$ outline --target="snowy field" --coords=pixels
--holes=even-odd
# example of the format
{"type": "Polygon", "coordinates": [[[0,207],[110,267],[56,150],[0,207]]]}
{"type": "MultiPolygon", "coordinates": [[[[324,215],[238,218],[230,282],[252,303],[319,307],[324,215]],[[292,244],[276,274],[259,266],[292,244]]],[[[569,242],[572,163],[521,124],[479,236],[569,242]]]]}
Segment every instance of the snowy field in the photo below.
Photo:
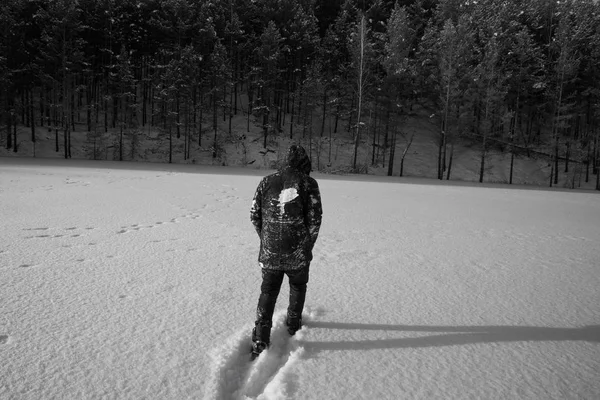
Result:
{"type": "Polygon", "coordinates": [[[281,325],[289,291],[284,286],[277,307],[272,347],[251,364],[247,361],[250,333],[259,292],[258,239],[248,217],[253,193],[264,172],[225,168],[53,160],[0,158],[0,399],[514,399],[600,399],[600,196],[593,193],[435,185],[436,181],[367,181],[318,175],[325,215],[308,286],[305,327],[291,340],[281,325]]]}

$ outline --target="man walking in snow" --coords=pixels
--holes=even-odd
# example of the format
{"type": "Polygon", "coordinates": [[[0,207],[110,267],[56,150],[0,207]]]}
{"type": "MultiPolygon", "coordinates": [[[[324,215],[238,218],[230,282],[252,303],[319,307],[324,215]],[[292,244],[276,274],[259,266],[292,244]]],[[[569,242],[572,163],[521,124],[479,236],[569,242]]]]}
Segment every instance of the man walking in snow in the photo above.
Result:
{"type": "Polygon", "coordinates": [[[290,287],[290,295],[286,323],[290,335],[294,335],[301,327],[301,320],[305,299],[306,287],[309,277],[309,266],[312,259],[312,250],[317,239],[321,223],[322,209],[319,188],[316,180],[310,177],[311,162],[303,146],[292,145],[288,151],[284,165],[279,171],[263,178],[256,191],[251,208],[251,220],[260,238],[259,264],[262,270],[261,292],[258,303],[255,326],[252,332],[252,359],[269,346],[273,313],[284,275],[288,276],[290,287]]]}

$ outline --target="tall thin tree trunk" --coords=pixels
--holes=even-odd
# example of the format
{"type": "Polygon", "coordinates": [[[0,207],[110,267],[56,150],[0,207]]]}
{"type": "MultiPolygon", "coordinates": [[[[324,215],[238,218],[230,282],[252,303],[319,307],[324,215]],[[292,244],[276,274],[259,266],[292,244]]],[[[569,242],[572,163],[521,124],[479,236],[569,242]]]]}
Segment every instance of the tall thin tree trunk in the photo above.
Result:
{"type": "Polygon", "coordinates": [[[570,149],[570,143],[568,140],[565,144],[566,148],[565,155],[565,171],[563,172],[568,173],[569,171],[569,165],[571,152],[570,149]]]}
{"type": "Polygon", "coordinates": [[[510,134],[510,140],[511,156],[509,178],[509,184],[513,183],[514,166],[515,154],[515,148],[514,143],[515,131],[520,124],[518,118],[519,114],[520,102],[520,93],[517,93],[516,104],[510,134]]]}
{"type": "Polygon", "coordinates": [[[252,88],[250,82],[248,82],[247,87],[248,104],[247,121],[247,132],[250,132],[250,122],[251,116],[253,112],[253,93],[252,88]]]}
{"type": "Polygon", "coordinates": [[[16,112],[12,114],[13,120],[13,125],[12,123],[13,131],[13,152],[16,153],[18,152],[18,147],[17,128],[17,119],[18,117],[16,112]]]}
{"type": "Polygon", "coordinates": [[[124,129],[125,121],[124,104],[125,102],[123,98],[121,98],[121,109],[122,107],[121,118],[123,119],[119,125],[120,126],[119,141],[119,161],[123,161],[123,157],[124,137],[124,129]]]}
{"type": "Polygon", "coordinates": [[[217,97],[215,92],[216,88],[216,85],[214,84],[215,80],[213,80],[213,91],[212,95],[213,115],[213,127],[214,133],[212,158],[216,160],[217,154],[217,135],[218,124],[217,101],[217,97]]]}
{"type": "MultiPolygon", "coordinates": [[[[73,86],[70,92],[71,92],[70,101],[70,118],[71,128],[70,132],[72,132],[76,131],[75,120],[75,109],[76,111],[75,103],[75,86],[76,82],[74,81],[72,86],[73,86]]],[[[73,81],[76,78],[74,77],[73,77],[73,81]]]]}
{"type": "Polygon", "coordinates": [[[321,131],[320,136],[323,137],[324,133],[326,116],[326,112],[327,108],[326,109],[327,103],[327,90],[328,89],[324,88],[323,93],[323,101],[322,116],[321,131]]]}
{"type": "Polygon", "coordinates": [[[385,169],[386,159],[386,153],[388,145],[389,137],[389,127],[390,123],[391,107],[392,103],[388,98],[386,116],[386,121],[384,133],[384,141],[382,155],[383,159],[383,163],[382,165],[385,169]]]}
{"type": "Polygon", "coordinates": [[[451,141],[450,150],[450,154],[449,158],[448,165],[446,180],[450,180],[451,171],[453,160],[454,144],[455,146],[454,140],[451,141]]]}
{"type": "Polygon", "coordinates": [[[35,147],[36,139],[35,120],[34,99],[34,94],[33,89],[31,89],[29,98],[30,102],[29,103],[29,107],[31,126],[31,139],[35,147]]]}
{"type": "Polygon", "coordinates": [[[54,82],[53,87],[52,93],[53,101],[53,109],[52,111],[53,123],[55,134],[55,152],[59,153],[59,134],[58,132],[59,128],[59,124],[58,117],[59,119],[58,106],[58,95],[57,82],[54,82]]]}
{"type": "Polygon", "coordinates": [[[176,93],[176,131],[177,139],[180,139],[181,135],[180,128],[181,123],[180,122],[180,97],[179,90],[177,90],[176,93]]]}
{"type": "Polygon", "coordinates": [[[6,134],[7,138],[6,143],[6,148],[7,150],[11,148],[12,146],[12,129],[11,131],[12,123],[12,113],[11,111],[9,97],[12,95],[9,93],[7,93],[5,102],[6,106],[5,114],[6,116],[6,134]]]}
{"type": "Polygon", "coordinates": [[[198,146],[201,147],[202,145],[202,133],[203,113],[203,103],[204,105],[203,98],[202,87],[200,87],[199,90],[199,111],[198,132],[198,138],[199,136],[198,142],[198,146]]]}
{"type": "Polygon", "coordinates": [[[106,134],[108,131],[108,88],[107,90],[106,85],[105,83],[105,88],[104,107],[104,128],[106,134]]]}
{"type": "Polygon", "coordinates": [[[446,90],[446,96],[444,108],[444,115],[442,123],[441,135],[438,152],[438,179],[442,180],[445,169],[445,157],[446,139],[448,124],[448,119],[450,103],[450,79],[448,79],[446,90]]]}
{"type": "Polygon", "coordinates": [[[337,92],[336,110],[335,117],[335,121],[333,133],[337,133],[338,126],[340,115],[340,102],[341,104],[340,98],[341,94],[339,88],[337,92]]]}
{"type": "MultiPolygon", "coordinates": [[[[401,177],[403,176],[404,168],[404,162],[407,154],[411,146],[414,139],[414,132],[411,136],[407,145],[403,152],[401,159],[400,175],[401,177]]],[[[450,167],[449,165],[448,174],[448,180],[449,178],[450,171],[450,167]]],[[[451,156],[450,165],[451,165],[452,156],[451,152],[451,156]]],[[[453,148],[453,143],[452,146],[453,148]]]]}
{"type": "Polygon", "coordinates": [[[169,142],[169,159],[168,163],[171,164],[172,162],[173,147],[173,143],[172,124],[168,124],[169,142]]]}
{"type": "Polygon", "coordinates": [[[358,103],[357,114],[356,133],[354,143],[353,170],[356,171],[357,167],[357,159],[358,147],[360,139],[360,132],[361,116],[363,95],[364,77],[363,75],[365,71],[365,42],[366,38],[365,25],[365,19],[364,14],[361,18],[361,30],[359,39],[360,41],[360,56],[358,84],[358,103]]]}
{"type": "Polygon", "coordinates": [[[21,104],[20,110],[20,114],[21,116],[20,121],[27,126],[28,122],[26,118],[26,114],[25,109],[26,109],[25,104],[27,103],[26,100],[25,95],[26,97],[26,91],[22,89],[20,91],[20,106],[21,104]]]}
{"type": "Polygon", "coordinates": [[[388,167],[388,171],[387,175],[389,176],[393,176],[393,172],[395,153],[396,146],[397,132],[397,127],[393,127],[393,133],[390,146],[390,151],[388,167]]]}

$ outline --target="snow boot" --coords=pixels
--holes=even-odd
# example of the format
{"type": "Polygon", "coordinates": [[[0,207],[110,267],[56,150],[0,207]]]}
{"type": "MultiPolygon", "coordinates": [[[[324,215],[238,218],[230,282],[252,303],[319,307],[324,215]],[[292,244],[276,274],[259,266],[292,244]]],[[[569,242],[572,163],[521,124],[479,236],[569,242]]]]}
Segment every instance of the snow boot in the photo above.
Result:
{"type": "Polygon", "coordinates": [[[270,339],[270,327],[260,326],[258,333],[256,325],[252,332],[252,338],[251,361],[252,361],[258,357],[269,345],[269,341],[264,341],[270,339]]]}
{"type": "Polygon", "coordinates": [[[301,317],[297,317],[295,318],[288,316],[286,319],[286,324],[288,333],[292,336],[294,336],[297,331],[301,329],[302,325],[302,321],[301,317]]]}
{"type": "Polygon", "coordinates": [[[252,343],[252,349],[250,359],[252,361],[256,359],[268,346],[265,342],[259,341],[257,341],[252,343]]]}

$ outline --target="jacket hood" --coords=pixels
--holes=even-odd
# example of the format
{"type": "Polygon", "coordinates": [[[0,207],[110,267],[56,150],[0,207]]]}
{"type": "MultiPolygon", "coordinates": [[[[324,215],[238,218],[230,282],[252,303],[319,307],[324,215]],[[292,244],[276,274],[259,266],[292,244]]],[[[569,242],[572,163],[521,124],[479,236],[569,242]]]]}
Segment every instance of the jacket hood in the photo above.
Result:
{"type": "Polygon", "coordinates": [[[285,161],[285,166],[290,167],[304,173],[308,175],[312,169],[311,161],[303,147],[298,145],[292,145],[288,150],[285,161]]]}

